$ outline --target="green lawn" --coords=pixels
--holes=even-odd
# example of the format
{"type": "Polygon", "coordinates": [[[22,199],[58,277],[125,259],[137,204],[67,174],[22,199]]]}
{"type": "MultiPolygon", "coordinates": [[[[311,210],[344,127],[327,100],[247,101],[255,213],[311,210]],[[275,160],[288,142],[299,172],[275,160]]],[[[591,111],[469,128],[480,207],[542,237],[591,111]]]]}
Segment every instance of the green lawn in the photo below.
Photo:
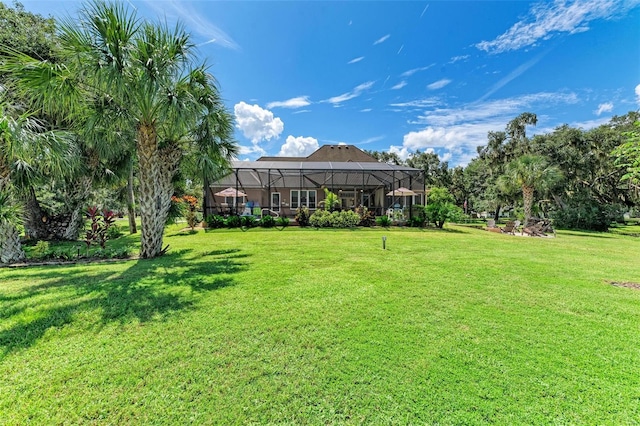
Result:
{"type": "Polygon", "coordinates": [[[444,231],[405,229],[364,229],[345,231],[288,228],[283,231],[262,229],[182,233],[174,226],[166,232],[171,254],[159,259],[84,265],[0,269],[0,424],[102,423],[219,424],[239,423],[366,424],[637,424],[640,418],[640,291],[611,285],[606,281],[640,281],[640,239],[623,235],[562,232],[554,239],[522,238],[456,226],[444,231]],[[387,250],[383,251],[381,236],[387,236],[387,250]]]}

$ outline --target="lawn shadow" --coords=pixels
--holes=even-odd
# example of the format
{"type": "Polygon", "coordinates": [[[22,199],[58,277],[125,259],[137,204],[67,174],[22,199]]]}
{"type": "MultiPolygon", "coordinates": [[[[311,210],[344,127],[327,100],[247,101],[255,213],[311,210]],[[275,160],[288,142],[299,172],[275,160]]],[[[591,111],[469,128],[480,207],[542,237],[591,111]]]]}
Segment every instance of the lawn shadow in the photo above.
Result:
{"type": "Polygon", "coordinates": [[[203,293],[217,290],[235,284],[234,274],[246,270],[247,264],[241,261],[248,256],[239,250],[218,250],[195,255],[189,250],[181,250],[153,259],[143,259],[127,263],[124,270],[121,263],[92,265],[88,271],[86,265],[79,267],[75,265],[66,266],[27,268],[11,272],[10,279],[24,282],[44,280],[46,282],[26,287],[16,294],[0,292],[0,320],[13,324],[0,329],[0,359],[17,350],[30,347],[43,337],[48,330],[74,324],[89,329],[99,329],[110,323],[119,323],[161,321],[182,311],[195,309],[203,293]],[[86,322],[86,318],[95,318],[96,321],[86,322]],[[85,322],[81,324],[79,318],[85,322]]]}

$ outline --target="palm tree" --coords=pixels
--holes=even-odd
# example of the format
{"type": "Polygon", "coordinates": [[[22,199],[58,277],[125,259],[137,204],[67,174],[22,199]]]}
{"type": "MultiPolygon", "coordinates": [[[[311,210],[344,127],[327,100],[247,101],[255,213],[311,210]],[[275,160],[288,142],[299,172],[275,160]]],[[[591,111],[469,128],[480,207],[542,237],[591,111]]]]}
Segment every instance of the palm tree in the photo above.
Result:
{"type": "Polygon", "coordinates": [[[536,189],[540,190],[549,187],[559,180],[562,176],[560,170],[555,166],[549,166],[545,158],[541,156],[526,154],[507,164],[504,174],[501,179],[502,183],[505,184],[509,182],[513,185],[516,185],[522,189],[525,225],[530,218],[534,199],[534,193],[536,189]]]}
{"type": "Polygon", "coordinates": [[[71,138],[63,132],[45,131],[39,121],[30,117],[20,116],[16,118],[0,105],[0,263],[9,263],[24,260],[25,254],[20,243],[20,235],[16,226],[22,221],[21,207],[17,201],[39,179],[48,174],[63,175],[63,171],[72,168],[73,161],[77,156],[76,146],[71,138]]]}
{"type": "Polygon", "coordinates": [[[61,116],[71,122],[86,142],[103,151],[134,152],[138,162],[139,202],[141,222],[141,257],[150,258],[163,254],[162,237],[173,191],[172,181],[184,155],[194,149],[211,159],[214,164],[227,163],[238,151],[232,140],[232,121],[220,98],[216,84],[204,65],[194,66],[193,45],[189,40],[189,34],[180,26],[170,30],[166,25],[154,25],[140,20],[121,3],[110,4],[96,0],[80,11],[80,20],[64,20],[60,26],[60,65],[37,60],[15,53],[0,69],[9,73],[19,84],[48,114],[61,116]]]}

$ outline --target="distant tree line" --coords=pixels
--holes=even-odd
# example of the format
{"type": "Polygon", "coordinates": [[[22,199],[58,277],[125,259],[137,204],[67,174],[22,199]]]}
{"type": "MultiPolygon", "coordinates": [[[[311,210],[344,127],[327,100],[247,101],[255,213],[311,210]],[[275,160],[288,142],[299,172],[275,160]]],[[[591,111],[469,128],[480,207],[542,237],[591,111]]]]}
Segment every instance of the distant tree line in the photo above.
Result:
{"type": "Polygon", "coordinates": [[[631,210],[638,205],[638,177],[640,150],[638,146],[636,122],[640,120],[638,111],[614,117],[607,123],[589,130],[584,130],[566,125],[559,126],[553,132],[527,137],[527,126],[537,125],[537,116],[527,111],[511,120],[504,130],[488,132],[486,144],[477,148],[477,156],[464,167],[449,168],[448,162],[440,161],[436,153],[419,151],[404,160],[394,153],[369,151],[379,161],[419,168],[425,171],[425,186],[447,188],[458,206],[466,206],[466,212],[491,212],[497,220],[501,212],[510,211],[523,217],[542,216],[552,218],[557,227],[573,229],[607,230],[611,223],[622,218],[623,213],[631,210]]]}

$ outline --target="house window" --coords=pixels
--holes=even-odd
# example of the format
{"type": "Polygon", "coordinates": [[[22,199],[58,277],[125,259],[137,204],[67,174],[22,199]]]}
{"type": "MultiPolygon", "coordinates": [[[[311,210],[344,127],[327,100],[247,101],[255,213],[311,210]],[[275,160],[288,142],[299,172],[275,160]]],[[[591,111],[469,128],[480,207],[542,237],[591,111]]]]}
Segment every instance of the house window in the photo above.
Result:
{"type": "Polygon", "coordinates": [[[311,209],[316,209],[316,190],[291,190],[291,208],[295,209],[302,206],[311,209]]]}
{"type": "Polygon", "coordinates": [[[278,192],[274,192],[272,193],[271,194],[271,210],[279,212],[280,210],[280,193],[278,192]]]}

